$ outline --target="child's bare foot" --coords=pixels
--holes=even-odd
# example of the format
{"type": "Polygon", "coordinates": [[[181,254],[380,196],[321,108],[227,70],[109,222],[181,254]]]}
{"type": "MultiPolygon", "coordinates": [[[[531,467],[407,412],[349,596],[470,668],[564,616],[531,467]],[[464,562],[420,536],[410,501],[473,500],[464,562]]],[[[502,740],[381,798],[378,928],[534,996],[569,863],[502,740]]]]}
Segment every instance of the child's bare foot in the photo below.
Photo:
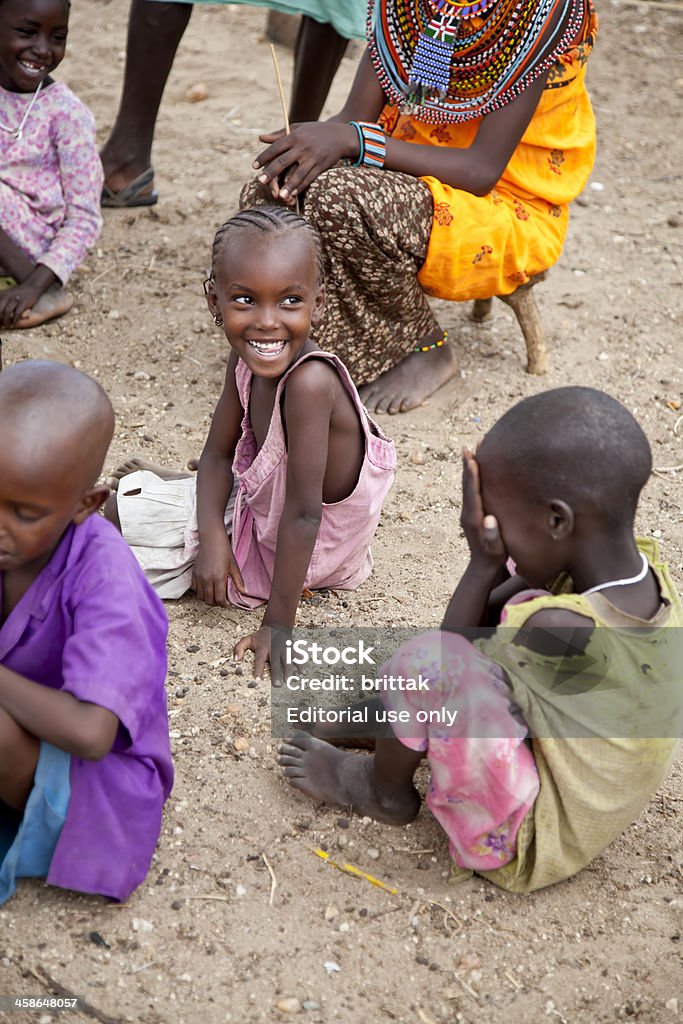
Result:
{"type": "Polygon", "coordinates": [[[54,284],[44,292],[32,308],[26,310],[21,316],[12,329],[26,329],[35,327],[65,314],[73,307],[73,297],[60,285],[54,284]]]}
{"type": "Polygon", "coordinates": [[[117,490],[121,479],[126,476],[139,471],[149,471],[153,473],[163,480],[183,479],[192,476],[192,473],[180,471],[173,471],[159,465],[137,457],[125,461],[115,470],[111,476],[107,477],[105,483],[109,487],[113,490],[117,490]]]}
{"type": "Polygon", "coordinates": [[[443,346],[424,352],[413,352],[409,354],[395,366],[381,374],[376,380],[359,388],[360,397],[369,412],[387,412],[391,414],[408,411],[419,406],[432,394],[456,374],[459,365],[453,350],[447,342],[443,346]]]}
{"type": "MultiPolygon", "coordinates": [[[[319,722],[315,721],[310,724],[299,721],[299,729],[304,732],[333,746],[349,749],[374,751],[376,744],[376,736],[381,735],[381,727],[376,720],[376,711],[383,707],[381,701],[375,697],[370,699],[350,706],[355,709],[364,709],[368,722],[358,725],[352,723],[346,726],[342,726],[337,723],[319,722]],[[368,735],[369,728],[372,734],[368,735]]],[[[309,709],[311,705],[305,701],[298,705],[300,711],[309,709]]]]}
{"type": "Polygon", "coordinates": [[[417,816],[420,806],[420,796],[413,786],[392,787],[391,795],[380,789],[374,770],[374,760],[372,756],[346,753],[306,733],[299,732],[278,746],[278,761],[289,784],[312,799],[341,807],[351,806],[356,813],[369,816],[384,823],[398,825],[407,824],[417,816]]]}

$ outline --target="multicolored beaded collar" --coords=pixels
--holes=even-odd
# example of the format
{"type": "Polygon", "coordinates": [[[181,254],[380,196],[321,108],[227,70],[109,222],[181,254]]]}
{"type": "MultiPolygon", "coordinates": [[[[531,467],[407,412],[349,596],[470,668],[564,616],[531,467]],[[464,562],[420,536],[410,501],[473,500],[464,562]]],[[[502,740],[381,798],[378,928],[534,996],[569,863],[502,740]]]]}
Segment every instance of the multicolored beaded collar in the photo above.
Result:
{"type": "Polygon", "coordinates": [[[370,0],[368,18],[369,51],[378,78],[387,99],[418,120],[428,123],[457,123],[483,116],[503,106],[521,93],[566,50],[582,28],[586,14],[585,0],[417,0],[378,0],[376,15],[375,0],[370,0]],[[557,13],[556,27],[552,32],[543,32],[550,18],[557,13]]]}

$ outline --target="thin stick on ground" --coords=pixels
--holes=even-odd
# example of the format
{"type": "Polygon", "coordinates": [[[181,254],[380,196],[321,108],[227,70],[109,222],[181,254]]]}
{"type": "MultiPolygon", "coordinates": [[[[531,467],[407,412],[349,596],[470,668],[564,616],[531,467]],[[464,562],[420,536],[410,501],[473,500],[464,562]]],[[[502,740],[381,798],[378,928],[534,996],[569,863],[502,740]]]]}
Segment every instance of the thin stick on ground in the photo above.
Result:
{"type": "Polygon", "coordinates": [[[182,897],[188,901],[213,901],[230,903],[231,899],[229,897],[218,895],[212,895],[199,895],[182,897]]]}
{"type": "Polygon", "coordinates": [[[261,853],[262,859],[268,871],[271,878],[271,887],[269,901],[269,906],[273,906],[274,897],[277,886],[277,880],[271,865],[266,857],[265,853],[261,853]]]}
{"type": "MultiPolygon", "coordinates": [[[[445,916],[444,920],[445,924],[449,919],[454,923],[450,929],[451,934],[458,934],[464,928],[464,922],[452,911],[441,903],[437,901],[425,898],[425,902],[432,906],[436,907],[443,911],[445,916]]],[[[447,924],[445,929],[449,931],[447,924]]]]}
{"type": "Polygon", "coordinates": [[[453,973],[455,978],[463,989],[475,1002],[480,1003],[481,999],[479,995],[464,979],[460,977],[458,973],[454,971],[453,973]]]}
{"type": "Polygon", "coordinates": [[[31,974],[46,987],[52,991],[58,996],[76,1000],[78,1012],[96,1020],[101,1024],[123,1024],[123,1019],[112,1017],[90,1004],[49,974],[47,970],[40,964],[34,968],[30,968],[31,974]]]}

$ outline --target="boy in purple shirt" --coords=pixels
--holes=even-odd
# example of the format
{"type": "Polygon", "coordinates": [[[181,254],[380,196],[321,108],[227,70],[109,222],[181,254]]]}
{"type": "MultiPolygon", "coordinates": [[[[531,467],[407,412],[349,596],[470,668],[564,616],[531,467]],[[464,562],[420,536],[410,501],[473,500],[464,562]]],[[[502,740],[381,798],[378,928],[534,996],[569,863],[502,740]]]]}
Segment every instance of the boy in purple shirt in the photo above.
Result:
{"type": "Polygon", "coordinates": [[[145,879],[160,830],[162,806],[173,785],[165,690],[167,619],[162,605],[146,581],[126,543],[111,525],[95,514],[107,497],[108,488],[96,485],[114,428],[113,409],[98,383],[70,367],[48,362],[23,362],[0,375],[0,833],[0,904],[12,895],[18,877],[46,877],[49,884],[123,900],[145,879]]]}

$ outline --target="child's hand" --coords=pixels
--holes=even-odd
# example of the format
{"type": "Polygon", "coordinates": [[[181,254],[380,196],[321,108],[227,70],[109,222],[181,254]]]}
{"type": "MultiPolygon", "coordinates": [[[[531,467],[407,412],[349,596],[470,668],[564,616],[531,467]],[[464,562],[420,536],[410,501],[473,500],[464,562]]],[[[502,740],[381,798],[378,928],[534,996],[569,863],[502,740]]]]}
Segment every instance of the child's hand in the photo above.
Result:
{"type": "Polygon", "coordinates": [[[337,122],[307,122],[293,125],[289,134],[282,130],[260,136],[261,141],[271,144],[258,155],[254,163],[254,169],[258,171],[257,180],[264,185],[269,185],[275,197],[286,201],[302,192],[324,171],[332,167],[343,158],[356,156],[354,149],[357,145],[357,132],[351,125],[337,122]]]}
{"type": "Polygon", "coordinates": [[[484,511],[480,485],[479,468],[474,454],[466,448],[463,452],[463,472],[462,485],[463,499],[461,517],[461,525],[469,545],[472,561],[487,565],[498,566],[506,561],[507,553],[501,538],[496,518],[491,515],[484,515],[484,511]]]}
{"type": "Polygon", "coordinates": [[[257,631],[244,637],[235,645],[233,654],[236,660],[242,660],[247,651],[254,651],[254,675],[255,679],[261,679],[264,675],[266,664],[270,662],[271,654],[271,629],[266,626],[261,626],[257,631]]]}
{"type": "Polygon", "coordinates": [[[228,607],[229,603],[227,593],[227,578],[231,578],[239,593],[246,593],[240,570],[226,534],[223,539],[208,543],[204,542],[200,545],[194,565],[191,586],[198,598],[207,604],[228,607]]]}
{"type": "Polygon", "coordinates": [[[24,285],[18,285],[0,292],[0,328],[13,328],[26,310],[31,309],[40,297],[35,288],[24,285]]]}
{"type": "Polygon", "coordinates": [[[286,646],[285,638],[291,635],[291,631],[262,625],[257,631],[242,638],[235,646],[233,654],[236,660],[241,660],[246,652],[250,650],[254,652],[254,676],[258,679],[262,678],[265,671],[266,664],[270,663],[271,684],[278,687],[283,683],[286,674],[285,655],[286,646]]]}

